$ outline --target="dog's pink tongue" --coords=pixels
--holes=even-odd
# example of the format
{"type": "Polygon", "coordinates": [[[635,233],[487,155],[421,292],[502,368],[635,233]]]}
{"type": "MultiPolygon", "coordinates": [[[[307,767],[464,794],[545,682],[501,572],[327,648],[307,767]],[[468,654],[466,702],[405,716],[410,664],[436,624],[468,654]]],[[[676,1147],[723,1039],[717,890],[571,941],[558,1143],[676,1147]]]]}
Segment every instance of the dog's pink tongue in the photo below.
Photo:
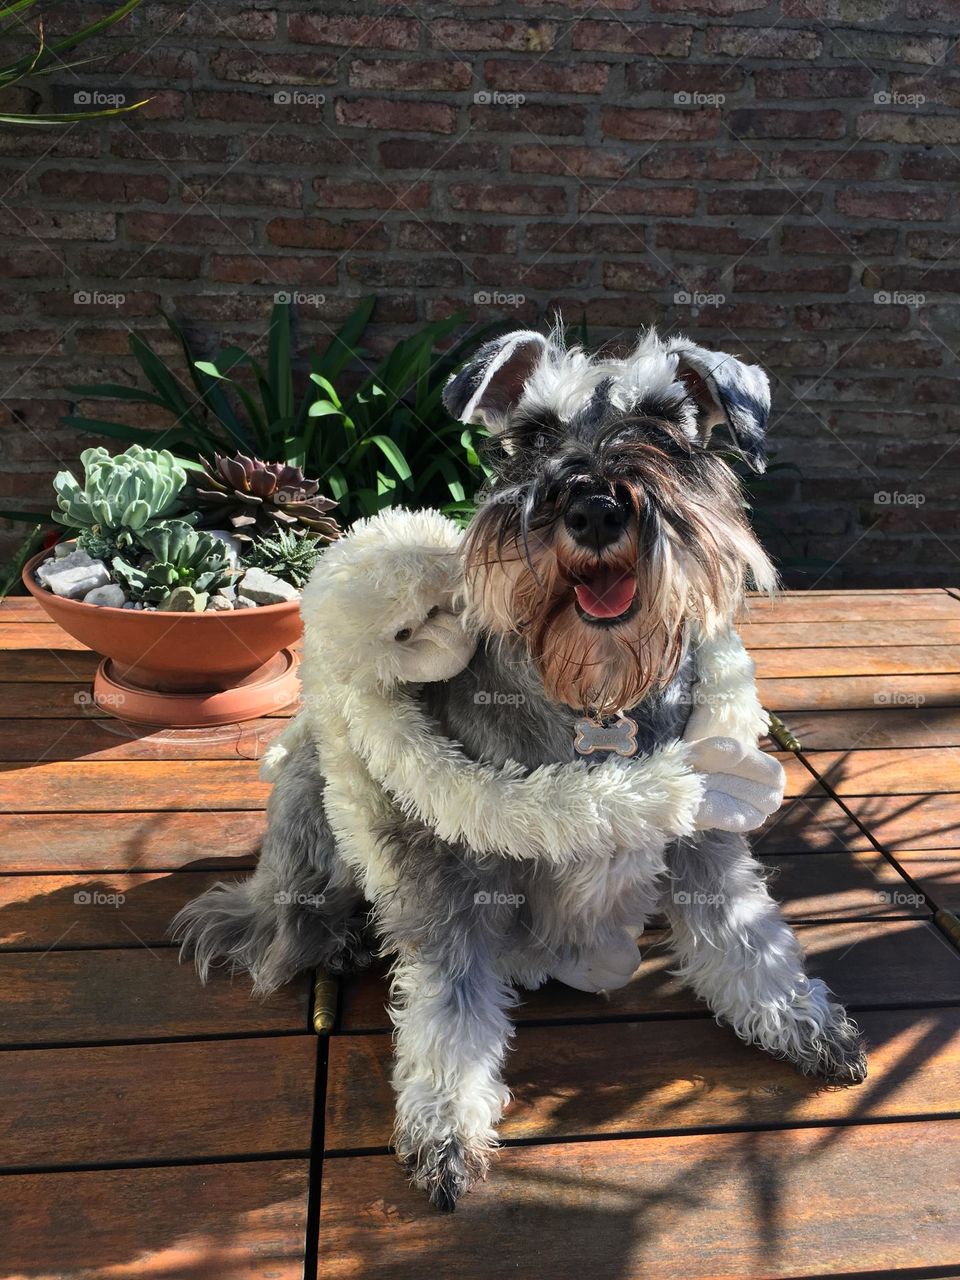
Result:
{"type": "Polygon", "coordinates": [[[599,618],[614,618],[624,613],[632,602],[636,587],[634,576],[619,570],[611,569],[602,571],[587,582],[581,582],[576,588],[576,597],[580,606],[587,614],[599,618]]]}

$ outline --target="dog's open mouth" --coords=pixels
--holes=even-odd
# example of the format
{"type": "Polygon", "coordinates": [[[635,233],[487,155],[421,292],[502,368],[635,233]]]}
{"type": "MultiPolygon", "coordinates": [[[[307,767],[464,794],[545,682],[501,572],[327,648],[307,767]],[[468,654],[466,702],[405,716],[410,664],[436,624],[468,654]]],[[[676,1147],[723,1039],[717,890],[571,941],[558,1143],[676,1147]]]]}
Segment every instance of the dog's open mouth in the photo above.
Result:
{"type": "Polygon", "coordinates": [[[603,568],[592,574],[579,574],[575,589],[578,611],[585,620],[608,624],[626,619],[633,607],[637,587],[635,575],[619,567],[603,568]]]}

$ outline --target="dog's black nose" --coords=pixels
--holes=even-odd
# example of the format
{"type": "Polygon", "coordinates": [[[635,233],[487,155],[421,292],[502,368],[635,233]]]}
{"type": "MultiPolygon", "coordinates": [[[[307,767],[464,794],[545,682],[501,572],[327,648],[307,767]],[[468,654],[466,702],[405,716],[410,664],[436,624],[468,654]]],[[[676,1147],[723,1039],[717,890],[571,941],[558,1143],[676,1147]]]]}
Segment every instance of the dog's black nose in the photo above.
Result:
{"type": "Polygon", "coordinates": [[[629,516],[629,508],[610,494],[587,494],[574,499],[565,512],[564,523],[569,534],[580,544],[597,551],[617,541],[626,527],[629,516]]]}

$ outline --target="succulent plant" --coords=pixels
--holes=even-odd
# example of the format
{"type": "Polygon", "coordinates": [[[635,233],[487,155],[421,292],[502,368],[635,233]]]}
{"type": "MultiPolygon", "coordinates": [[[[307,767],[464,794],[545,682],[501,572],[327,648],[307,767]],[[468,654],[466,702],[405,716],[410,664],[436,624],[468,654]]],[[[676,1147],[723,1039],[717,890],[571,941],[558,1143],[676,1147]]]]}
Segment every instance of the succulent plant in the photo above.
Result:
{"type": "Polygon", "coordinates": [[[203,469],[201,478],[196,479],[190,496],[202,513],[203,523],[212,527],[229,527],[240,541],[246,543],[274,533],[281,527],[302,535],[310,531],[325,542],[337,538],[340,532],[336,519],[325,514],[337,505],[335,501],[319,494],[319,482],[307,479],[299,467],[281,463],[270,463],[238,453],[232,458],[215,453],[215,467],[203,469]]]}
{"type": "Polygon", "coordinates": [[[323,552],[321,540],[313,535],[300,536],[281,526],[274,536],[265,536],[252,543],[243,558],[244,566],[260,568],[298,588],[304,586],[323,552]]]}
{"type": "Polygon", "coordinates": [[[174,513],[187,479],[186,469],[166,450],[154,450],[134,445],[121,454],[112,457],[104,447],[87,449],[80,455],[85,474],[83,487],[69,470],[58,473],[53,482],[59,508],[51,514],[58,522],[78,531],[86,541],[86,551],[100,539],[104,549],[130,545],[133,535],[145,529],[149,523],[174,513]]]}
{"type": "Polygon", "coordinates": [[[195,529],[184,520],[168,520],[151,525],[136,535],[136,547],[139,552],[135,564],[121,556],[114,557],[112,564],[114,574],[135,600],[161,604],[172,591],[180,587],[189,587],[199,594],[215,591],[231,583],[235,576],[228,547],[223,541],[204,531],[195,529]]]}

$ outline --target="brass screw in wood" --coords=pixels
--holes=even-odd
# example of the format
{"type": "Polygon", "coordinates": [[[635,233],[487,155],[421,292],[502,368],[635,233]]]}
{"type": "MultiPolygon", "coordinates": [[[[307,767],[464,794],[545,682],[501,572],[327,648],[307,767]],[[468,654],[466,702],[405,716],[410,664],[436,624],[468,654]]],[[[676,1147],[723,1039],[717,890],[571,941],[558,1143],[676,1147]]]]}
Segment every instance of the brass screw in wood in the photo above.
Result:
{"type": "Polygon", "coordinates": [[[780,718],[770,711],[769,716],[769,733],[776,743],[785,749],[795,752],[801,752],[801,744],[780,718]]]}
{"type": "Polygon", "coordinates": [[[333,1030],[336,1021],[338,990],[337,981],[321,969],[316,972],[314,987],[313,1022],[314,1031],[319,1035],[328,1035],[333,1030]]]}

